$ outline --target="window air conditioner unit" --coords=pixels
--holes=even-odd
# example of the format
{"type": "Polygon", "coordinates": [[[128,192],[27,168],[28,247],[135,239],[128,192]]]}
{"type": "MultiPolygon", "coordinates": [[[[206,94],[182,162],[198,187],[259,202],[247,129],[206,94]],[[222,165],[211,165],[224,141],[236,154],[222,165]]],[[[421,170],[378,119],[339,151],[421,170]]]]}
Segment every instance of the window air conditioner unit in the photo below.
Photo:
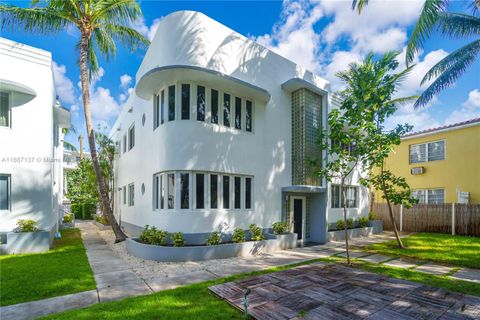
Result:
{"type": "Polygon", "coordinates": [[[415,168],[411,168],[411,174],[414,175],[420,175],[424,173],[425,171],[424,167],[413,167],[415,168]]]}

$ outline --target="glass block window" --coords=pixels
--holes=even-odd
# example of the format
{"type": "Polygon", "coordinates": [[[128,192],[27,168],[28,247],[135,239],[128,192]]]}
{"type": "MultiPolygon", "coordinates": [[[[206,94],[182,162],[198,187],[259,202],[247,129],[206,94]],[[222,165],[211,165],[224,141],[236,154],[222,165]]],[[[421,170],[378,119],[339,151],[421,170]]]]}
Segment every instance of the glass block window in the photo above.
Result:
{"type": "Polygon", "coordinates": [[[182,84],[181,87],[181,119],[184,120],[189,120],[190,118],[190,85],[188,84],[182,84]]]}
{"type": "Polygon", "coordinates": [[[217,90],[212,89],[211,92],[211,123],[218,124],[218,100],[219,94],[217,90]]]}
{"type": "Polygon", "coordinates": [[[237,97],[235,97],[235,128],[240,130],[241,128],[242,110],[242,102],[241,98],[237,97]]]}
{"type": "Polygon", "coordinates": [[[315,172],[316,168],[311,165],[312,160],[321,160],[322,156],[322,151],[318,143],[319,136],[322,129],[322,96],[303,88],[292,93],[292,185],[306,185],[321,186],[321,179],[315,172]]]}
{"type": "Polygon", "coordinates": [[[230,103],[231,103],[230,99],[230,95],[224,92],[223,114],[223,125],[227,127],[230,127],[230,109],[231,111],[230,103]]]}
{"type": "Polygon", "coordinates": [[[197,86],[197,120],[200,121],[205,121],[206,106],[205,103],[205,87],[201,86],[197,86]]]}

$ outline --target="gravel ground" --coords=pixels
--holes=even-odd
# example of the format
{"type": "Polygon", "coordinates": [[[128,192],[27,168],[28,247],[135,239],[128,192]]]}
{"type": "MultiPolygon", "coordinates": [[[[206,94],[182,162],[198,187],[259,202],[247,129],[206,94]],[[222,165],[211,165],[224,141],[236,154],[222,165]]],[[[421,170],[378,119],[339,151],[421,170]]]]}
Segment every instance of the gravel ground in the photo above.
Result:
{"type": "Polygon", "coordinates": [[[98,231],[102,238],[107,242],[108,246],[126,262],[133,270],[143,278],[163,276],[164,277],[173,277],[196,271],[202,271],[207,269],[211,271],[219,270],[240,265],[256,264],[256,259],[263,258],[273,257],[276,255],[260,254],[254,257],[246,258],[240,258],[218,259],[203,261],[177,262],[161,262],[141,259],[133,256],[126,251],[126,242],[114,243],[115,238],[112,230],[105,230],[103,231],[98,231]]]}

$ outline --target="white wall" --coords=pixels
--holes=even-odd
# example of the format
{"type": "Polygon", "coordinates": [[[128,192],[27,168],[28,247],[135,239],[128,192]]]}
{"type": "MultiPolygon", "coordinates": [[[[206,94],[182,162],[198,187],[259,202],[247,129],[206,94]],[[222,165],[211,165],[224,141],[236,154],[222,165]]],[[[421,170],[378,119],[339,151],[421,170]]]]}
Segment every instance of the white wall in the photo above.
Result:
{"type": "Polygon", "coordinates": [[[53,203],[57,203],[59,199],[54,198],[60,186],[61,174],[61,167],[56,166],[56,174],[53,170],[54,165],[50,160],[61,155],[62,145],[58,146],[54,155],[53,136],[53,108],[55,97],[54,84],[51,63],[51,53],[0,38],[0,78],[4,80],[13,81],[24,85],[36,91],[36,97],[31,101],[23,105],[12,108],[11,128],[0,127],[0,174],[11,174],[11,211],[0,211],[0,232],[11,231],[16,225],[17,219],[33,219],[38,221],[41,229],[50,230],[54,225],[56,219],[54,215],[56,208],[53,203]],[[54,178],[57,182],[54,187],[54,178]]]}
{"type": "MultiPolygon", "coordinates": [[[[314,75],[298,65],[278,55],[198,12],[180,11],[169,15],[163,19],[139,69],[137,76],[137,83],[145,73],[157,67],[183,65],[205,68],[220,72],[264,89],[272,95],[267,104],[254,100],[254,134],[220,126],[196,121],[193,111],[190,120],[180,120],[180,102],[178,94],[176,120],[162,125],[153,132],[153,103],[132,95],[113,128],[111,134],[112,140],[122,142],[123,136],[135,121],[136,135],[135,147],[120,157],[116,164],[117,188],[135,182],[135,206],[117,205],[117,216],[121,212],[122,221],[141,226],[148,224],[173,231],[192,232],[210,232],[217,229],[229,231],[236,227],[247,228],[251,222],[266,228],[281,218],[281,188],[291,185],[291,95],[281,89],[281,84],[292,78],[302,78],[327,91],[329,87],[327,81],[314,75]],[[169,170],[197,170],[254,175],[254,210],[152,210],[152,186],[154,173],[169,170]],[[141,194],[141,183],[145,184],[146,194],[141,194]],[[146,117],[145,127],[140,123],[144,113],[146,117]],[[133,112],[127,112],[132,106],[133,112]]],[[[190,79],[170,79],[170,83],[179,83],[190,79]]],[[[201,82],[208,91],[209,82],[201,82]]],[[[196,101],[192,96],[192,110],[196,101]]],[[[219,111],[222,117],[220,104],[219,111]]]]}

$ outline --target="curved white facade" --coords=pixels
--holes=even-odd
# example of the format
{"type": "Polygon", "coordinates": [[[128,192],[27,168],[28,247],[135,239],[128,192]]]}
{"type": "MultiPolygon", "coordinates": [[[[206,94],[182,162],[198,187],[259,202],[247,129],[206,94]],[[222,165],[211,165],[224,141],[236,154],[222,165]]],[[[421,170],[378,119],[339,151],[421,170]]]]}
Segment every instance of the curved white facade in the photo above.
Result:
{"type": "MultiPolygon", "coordinates": [[[[292,90],[304,87],[319,94],[321,105],[321,118],[324,126],[327,113],[329,85],[327,81],[198,12],[182,11],[173,13],[163,19],[136,75],[136,94],[132,94],[111,131],[111,138],[118,143],[119,155],[115,163],[115,212],[124,227],[135,234],[146,224],[173,232],[181,231],[187,234],[203,234],[215,231],[231,232],[236,226],[247,230],[249,224],[254,223],[264,228],[270,228],[272,223],[289,217],[287,197],[294,195],[304,197],[310,216],[303,219],[303,231],[306,239],[321,241],[329,214],[335,215],[337,209],[328,209],[328,189],[325,182],[307,191],[292,185],[292,90]],[[163,182],[168,179],[167,174],[175,172],[174,208],[156,208],[156,174],[161,173],[163,182]],[[164,91],[164,123],[154,123],[155,94],[161,96],[164,91]],[[204,208],[197,208],[196,195],[196,173],[204,174],[204,208]],[[189,173],[189,208],[182,208],[181,173],[189,173]],[[211,208],[210,183],[212,174],[218,175],[218,208],[211,208]],[[230,177],[230,190],[229,209],[223,208],[223,174],[230,177]],[[224,93],[230,95],[230,127],[225,126],[223,110],[224,93]],[[169,121],[169,93],[171,86],[175,86],[175,120],[169,121]],[[197,111],[197,86],[205,89],[205,114],[197,111]],[[235,208],[235,176],[241,180],[241,208],[235,208]],[[218,124],[212,122],[214,113],[212,88],[218,92],[218,124]],[[241,129],[235,129],[236,119],[236,97],[241,99],[241,129]],[[246,203],[246,178],[252,179],[251,208],[246,203]],[[189,85],[188,114],[190,120],[181,120],[185,115],[185,85],[189,85]],[[247,103],[251,103],[252,116],[251,133],[247,129],[247,103]],[[289,90],[289,85],[281,86],[294,78],[296,87],[289,90]],[[129,187],[133,183],[133,206],[129,195],[129,187]],[[134,139],[130,138],[129,129],[134,125],[134,139]],[[129,149],[131,139],[135,145],[129,149]]],[[[352,215],[366,214],[367,199],[361,196],[357,208],[349,210],[352,215]]],[[[168,187],[162,195],[168,202],[168,187]]]]}

